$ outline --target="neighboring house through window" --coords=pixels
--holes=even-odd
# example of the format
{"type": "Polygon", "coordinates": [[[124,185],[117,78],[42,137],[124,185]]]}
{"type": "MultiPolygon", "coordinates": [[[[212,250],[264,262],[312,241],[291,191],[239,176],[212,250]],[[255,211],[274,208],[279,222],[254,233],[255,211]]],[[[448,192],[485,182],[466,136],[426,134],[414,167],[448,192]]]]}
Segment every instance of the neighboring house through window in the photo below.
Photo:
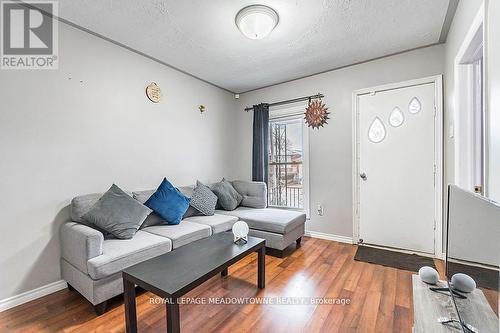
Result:
{"type": "Polygon", "coordinates": [[[303,117],[305,105],[275,109],[270,110],[269,133],[269,160],[268,201],[270,206],[302,210],[308,212],[309,208],[308,173],[308,127],[305,125],[303,117]]]}

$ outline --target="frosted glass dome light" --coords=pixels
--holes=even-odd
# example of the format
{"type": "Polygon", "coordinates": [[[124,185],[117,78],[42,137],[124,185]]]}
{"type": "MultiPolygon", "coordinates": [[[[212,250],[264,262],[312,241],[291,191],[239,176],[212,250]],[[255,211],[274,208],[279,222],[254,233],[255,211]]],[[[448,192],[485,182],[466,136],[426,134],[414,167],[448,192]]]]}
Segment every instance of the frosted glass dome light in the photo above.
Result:
{"type": "Polygon", "coordinates": [[[269,35],[278,23],[279,19],[277,12],[273,9],[267,6],[261,5],[252,5],[243,8],[237,13],[235,21],[237,26],[242,33],[242,34],[251,39],[262,39],[269,35]]]}

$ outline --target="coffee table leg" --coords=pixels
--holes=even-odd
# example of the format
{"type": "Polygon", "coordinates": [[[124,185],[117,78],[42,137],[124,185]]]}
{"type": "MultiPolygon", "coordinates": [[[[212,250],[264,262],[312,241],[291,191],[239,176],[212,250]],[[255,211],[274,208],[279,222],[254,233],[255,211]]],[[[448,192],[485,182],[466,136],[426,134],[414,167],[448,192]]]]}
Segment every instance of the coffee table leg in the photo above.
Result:
{"type": "Polygon", "coordinates": [[[258,288],[261,289],[265,288],[265,245],[258,250],[258,288]]]}
{"type": "Polygon", "coordinates": [[[124,295],[125,314],[126,328],[126,333],[136,333],[137,331],[136,303],[135,284],[131,282],[124,278],[123,277],[124,295]]]}
{"type": "Polygon", "coordinates": [[[167,304],[167,332],[170,333],[179,333],[180,331],[180,313],[179,308],[178,299],[174,298],[175,299],[169,299],[169,301],[167,304]]]}

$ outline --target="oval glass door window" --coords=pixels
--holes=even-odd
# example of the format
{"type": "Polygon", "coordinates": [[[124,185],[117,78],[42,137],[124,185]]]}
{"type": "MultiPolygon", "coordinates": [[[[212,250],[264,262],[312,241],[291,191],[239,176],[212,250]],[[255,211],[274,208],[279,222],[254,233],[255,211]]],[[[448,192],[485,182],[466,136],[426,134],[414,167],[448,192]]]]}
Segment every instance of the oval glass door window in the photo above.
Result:
{"type": "Polygon", "coordinates": [[[386,129],[383,123],[379,117],[376,117],[370,126],[368,132],[368,137],[371,142],[375,143],[379,143],[384,140],[384,139],[386,135],[386,129]]]}
{"type": "Polygon", "coordinates": [[[398,127],[402,125],[403,123],[405,118],[403,113],[399,107],[395,107],[391,113],[389,117],[389,121],[390,125],[394,127],[398,127]]]}
{"type": "Polygon", "coordinates": [[[416,114],[420,112],[422,107],[421,104],[421,103],[417,97],[413,97],[409,104],[408,109],[409,113],[414,114],[416,114]]]}

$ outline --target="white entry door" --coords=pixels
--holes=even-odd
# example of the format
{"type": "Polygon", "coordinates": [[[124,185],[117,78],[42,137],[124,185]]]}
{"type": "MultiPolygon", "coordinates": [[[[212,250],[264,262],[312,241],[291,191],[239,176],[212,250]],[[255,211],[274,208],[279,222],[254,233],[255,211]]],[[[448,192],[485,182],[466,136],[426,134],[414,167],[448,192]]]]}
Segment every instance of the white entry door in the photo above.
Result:
{"type": "Polygon", "coordinates": [[[436,83],[429,83],[400,87],[363,94],[357,96],[358,113],[357,150],[359,179],[357,183],[358,187],[358,205],[359,237],[366,244],[370,244],[429,253],[435,253],[435,240],[436,192],[435,188],[436,158],[435,117],[437,108],[436,83]]]}

